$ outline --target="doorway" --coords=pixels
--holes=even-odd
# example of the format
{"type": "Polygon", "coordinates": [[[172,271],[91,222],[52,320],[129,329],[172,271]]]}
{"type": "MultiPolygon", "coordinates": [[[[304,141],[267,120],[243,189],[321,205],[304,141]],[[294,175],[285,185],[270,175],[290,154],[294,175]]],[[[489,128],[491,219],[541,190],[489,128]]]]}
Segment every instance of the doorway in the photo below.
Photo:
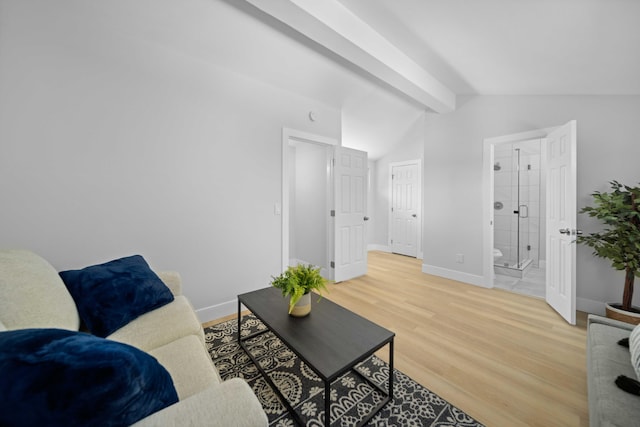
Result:
{"type": "Polygon", "coordinates": [[[282,271],[286,270],[288,266],[302,263],[320,266],[323,277],[337,282],[366,274],[367,268],[366,230],[367,184],[368,171],[367,153],[339,146],[337,140],[284,128],[283,133],[283,155],[282,206],[274,209],[282,215],[282,271]]]}
{"type": "Polygon", "coordinates": [[[545,223],[544,219],[546,192],[546,179],[541,156],[542,138],[495,145],[493,166],[494,184],[494,199],[493,203],[494,217],[494,287],[541,298],[545,298],[545,223]]]}
{"type": "Polygon", "coordinates": [[[330,145],[292,141],[289,147],[291,155],[290,169],[289,230],[289,266],[301,264],[321,266],[323,276],[328,277],[328,268],[330,261],[329,232],[328,213],[330,209],[330,193],[329,176],[327,171],[331,156],[330,145]]]}
{"type": "Polygon", "coordinates": [[[333,280],[333,271],[330,264],[333,247],[333,225],[332,218],[329,214],[333,204],[333,194],[331,168],[332,155],[334,147],[338,146],[338,140],[287,128],[283,128],[283,138],[282,153],[283,157],[282,198],[281,214],[282,218],[282,244],[281,267],[283,272],[289,266],[303,263],[319,266],[323,277],[333,280]]]}
{"type": "Polygon", "coordinates": [[[484,139],[485,208],[484,263],[485,283],[487,287],[494,287],[544,299],[546,294],[546,223],[545,218],[546,180],[545,162],[542,154],[546,143],[546,137],[553,129],[548,128],[516,134],[484,139]]]}
{"type": "MultiPolygon", "coordinates": [[[[576,316],[576,282],[575,241],[577,233],[576,185],[577,167],[577,122],[573,120],[561,126],[499,137],[485,139],[483,151],[483,197],[484,201],[483,216],[483,239],[484,243],[483,258],[483,267],[485,286],[495,287],[495,260],[505,255],[495,245],[496,211],[498,207],[496,197],[496,149],[507,144],[516,144],[531,140],[540,139],[540,146],[541,178],[541,190],[546,194],[545,201],[544,216],[540,211],[540,229],[544,227],[545,255],[545,287],[544,298],[568,323],[575,324],[576,316]]],[[[511,212],[519,217],[521,208],[526,212],[526,208],[518,202],[511,212]]],[[[522,260],[516,259],[515,266],[523,265],[522,260]]],[[[512,145],[513,149],[522,147],[512,145]]],[[[514,222],[519,219],[512,217],[514,222]]]]}

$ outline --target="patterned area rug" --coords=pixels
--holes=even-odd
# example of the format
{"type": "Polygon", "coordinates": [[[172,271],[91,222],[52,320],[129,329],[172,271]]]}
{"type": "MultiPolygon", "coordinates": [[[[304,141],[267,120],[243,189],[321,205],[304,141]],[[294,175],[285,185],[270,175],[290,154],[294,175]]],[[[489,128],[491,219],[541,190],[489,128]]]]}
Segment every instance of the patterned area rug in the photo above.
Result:
{"type": "MultiPolygon", "coordinates": [[[[324,383],[288,348],[269,331],[246,342],[250,350],[299,414],[307,427],[319,427],[324,425],[324,383]]],[[[462,427],[483,426],[477,421],[432,392],[417,383],[394,368],[394,400],[381,409],[369,422],[368,426],[462,427]]],[[[253,389],[268,416],[271,427],[292,427],[297,425],[250,359],[237,343],[237,321],[233,319],[204,329],[208,349],[223,380],[235,377],[244,378],[253,389]]],[[[388,385],[389,366],[375,355],[356,366],[359,374],[350,372],[335,381],[331,387],[331,425],[341,427],[354,426],[382,400],[382,395],[378,390],[360,377],[362,375],[387,389],[388,385]]],[[[267,329],[254,315],[243,316],[241,334],[247,336],[256,331],[267,329]]]]}

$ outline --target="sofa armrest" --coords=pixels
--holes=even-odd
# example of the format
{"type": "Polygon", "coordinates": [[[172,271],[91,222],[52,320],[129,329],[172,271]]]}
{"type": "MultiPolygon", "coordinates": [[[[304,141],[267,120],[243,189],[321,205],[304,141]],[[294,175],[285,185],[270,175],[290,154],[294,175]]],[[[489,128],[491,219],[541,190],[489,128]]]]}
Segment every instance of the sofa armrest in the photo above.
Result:
{"type": "Polygon", "coordinates": [[[164,282],[174,295],[174,296],[178,296],[182,295],[182,281],[181,277],[179,273],[175,271],[161,271],[156,273],[160,279],[164,282]]]}
{"type": "Polygon", "coordinates": [[[243,379],[235,378],[219,384],[215,384],[200,392],[151,415],[135,423],[132,427],[181,427],[185,426],[238,427],[268,427],[268,418],[257,398],[247,383],[243,379]]]}
{"type": "Polygon", "coordinates": [[[587,324],[588,326],[594,323],[597,323],[605,325],[619,328],[627,330],[632,331],[636,325],[631,324],[613,319],[608,318],[601,316],[593,314],[588,314],[587,324]]]}

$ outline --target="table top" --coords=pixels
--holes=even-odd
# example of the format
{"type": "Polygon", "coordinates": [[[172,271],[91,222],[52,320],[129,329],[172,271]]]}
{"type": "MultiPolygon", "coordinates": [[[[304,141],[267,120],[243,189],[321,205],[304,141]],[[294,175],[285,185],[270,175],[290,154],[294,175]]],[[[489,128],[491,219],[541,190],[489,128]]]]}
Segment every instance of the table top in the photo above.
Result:
{"type": "Polygon", "coordinates": [[[280,289],[269,287],[239,295],[238,299],[244,305],[293,351],[325,380],[333,380],[351,368],[356,363],[367,357],[391,341],[396,334],[324,298],[318,301],[319,295],[312,294],[312,312],[306,317],[293,317],[288,314],[288,298],[283,297],[280,289]]]}

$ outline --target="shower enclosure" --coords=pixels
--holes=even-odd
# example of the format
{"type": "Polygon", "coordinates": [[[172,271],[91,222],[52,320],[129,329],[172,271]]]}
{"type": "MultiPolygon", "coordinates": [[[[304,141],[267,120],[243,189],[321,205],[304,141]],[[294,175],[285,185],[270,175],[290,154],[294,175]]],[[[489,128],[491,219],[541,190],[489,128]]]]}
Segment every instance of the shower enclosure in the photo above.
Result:
{"type": "Polygon", "coordinates": [[[540,242],[539,224],[540,200],[540,140],[534,140],[496,146],[494,154],[494,246],[497,250],[494,259],[495,273],[523,278],[530,265],[538,266],[540,242]]]}

